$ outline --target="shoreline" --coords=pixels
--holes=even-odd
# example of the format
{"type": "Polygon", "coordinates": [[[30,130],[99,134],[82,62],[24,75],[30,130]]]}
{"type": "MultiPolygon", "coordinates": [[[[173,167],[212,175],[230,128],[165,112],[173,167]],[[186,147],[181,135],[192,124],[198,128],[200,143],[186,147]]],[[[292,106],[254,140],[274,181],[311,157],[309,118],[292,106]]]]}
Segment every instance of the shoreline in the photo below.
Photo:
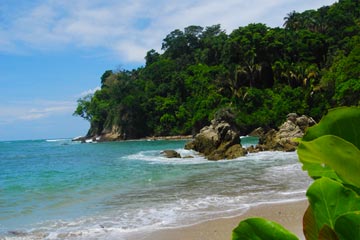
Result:
{"type": "MultiPolygon", "coordinates": [[[[157,153],[162,145],[177,149],[184,142],[148,142],[145,148],[142,144],[134,143],[84,148],[92,155],[88,164],[89,155],[82,154],[84,149],[75,147],[64,149],[57,144],[52,148],[42,139],[40,144],[36,143],[32,148],[18,148],[37,163],[37,153],[46,150],[65,150],[64,165],[74,167],[74,157],[78,162],[86,164],[75,170],[81,174],[83,169],[88,173],[88,166],[102,166],[103,162],[110,163],[105,165],[105,171],[111,171],[110,178],[94,175],[96,181],[85,188],[77,184],[82,191],[94,186],[94,195],[76,195],[80,191],[73,192],[64,192],[70,207],[57,207],[53,212],[55,218],[47,220],[48,212],[41,211],[42,199],[36,201],[38,207],[22,222],[17,223],[17,218],[9,214],[9,218],[3,221],[6,228],[0,229],[0,235],[15,239],[19,234],[24,235],[24,239],[35,239],[39,236],[50,237],[86,239],[153,240],[158,239],[169,240],[192,239],[196,240],[215,239],[221,240],[230,239],[232,231],[242,219],[254,210],[281,205],[281,209],[268,215],[252,214],[273,220],[271,216],[285,217],[284,206],[303,199],[307,183],[303,177],[303,173],[294,153],[271,153],[251,154],[239,161],[207,164],[201,156],[196,155],[195,160],[167,160],[157,153]],[[73,206],[80,211],[71,217],[65,212],[73,206]],[[99,183],[108,184],[110,180],[117,183],[98,190],[99,183]],[[112,191],[114,185],[116,188],[125,186],[130,191],[112,191]],[[82,201],[79,205],[74,197],[87,197],[88,201],[82,201]],[[133,176],[139,177],[140,181],[132,185],[133,176]],[[117,178],[122,175],[128,177],[129,182],[117,178]],[[268,183],[275,182],[276,186],[266,187],[268,183]],[[100,208],[93,209],[93,203],[97,204],[100,208]],[[256,167],[258,162],[262,167],[256,167]],[[138,171],[134,172],[134,165],[138,171]]],[[[58,160],[57,155],[45,151],[44,154],[48,153],[49,160],[58,160]]],[[[46,204],[59,203],[58,197],[53,200],[46,200],[46,204]]],[[[47,192],[45,188],[42,193],[52,197],[52,192],[47,192]]],[[[302,216],[305,210],[300,208],[298,215],[302,216]]],[[[67,176],[71,179],[74,175],[71,170],[67,176]]],[[[25,209],[19,202],[19,209],[25,209]]],[[[260,210],[261,214],[268,210],[260,210]]],[[[295,223],[294,226],[302,224],[295,223]]]]}
{"type": "Polygon", "coordinates": [[[114,142],[133,141],[149,141],[168,140],[190,140],[194,138],[193,135],[184,135],[164,136],[149,136],[141,138],[128,139],[110,138],[107,136],[99,135],[101,136],[96,136],[90,137],[82,136],[71,138],[71,141],[76,142],[88,143],[97,142],[114,142]]]}
{"type": "Polygon", "coordinates": [[[261,217],[278,223],[282,225],[301,239],[305,239],[302,230],[302,219],[308,205],[307,199],[299,200],[271,203],[263,203],[251,206],[243,213],[237,216],[217,218],[192,225],[173,228],[169,228],[146,232],[141,232],[132,234],[124,239],[129,240],[141,239],[142,240],[166,240],[170,239],[175,240],[181,240],[185,239],[190,240],[200,240],[204,239],[219,240],[227,240],[231,239],[233,229],[238,225],[240,221],[253,217],[261,217]]]}
{"type": "Polygon", "coordinates": [[[193,139],[193,135],[176,135],[174,136],[151,136],[150,138],[150,136],[143,138],[138,139],[140,140],[146,140],[150,141],[163,140],[184,140],[193,139]]]}

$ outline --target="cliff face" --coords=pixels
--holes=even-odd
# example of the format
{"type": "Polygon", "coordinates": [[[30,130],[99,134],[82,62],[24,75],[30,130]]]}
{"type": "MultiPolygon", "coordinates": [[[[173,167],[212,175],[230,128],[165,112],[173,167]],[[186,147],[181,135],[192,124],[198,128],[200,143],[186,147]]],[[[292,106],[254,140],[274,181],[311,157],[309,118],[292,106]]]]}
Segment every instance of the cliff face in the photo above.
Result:
{"type": "Polygon", "coordinates": [[[82,142],[89,141],[95,141],[99,142],[106,141],[111,141],[126,140],[126,135],[121,132],[123,132],[120,127],[116,125],[112,125],[109,129],[104,129],[100,132],[100,134],[98,129],[91,127],[88,132],[86,136],[74,139],[74,141],[84,141],[82,142]]]}
{"type": "Polygon", "coordinates": [[[112,113],[107,115],[104,121],[100,123],[96,122],[91,122],[91,126],[86,136],[87,139],[99,139],[96,141],[112,141],[132,139],[137,139],[145,137],[148,135],[145,125],[146,121],[142,115],[136,115],[128,113],[124,110],[122,108],[120,113],[112,113]]]}
{"type": "Polygon", "coordinates": [[[106,141],[127,140],[126,139],[126,135],[118,125],[113,125],[112,124],[111,129],[107,129],[103,130],[101,135],[100,136],[101,140],[106,141]]]}

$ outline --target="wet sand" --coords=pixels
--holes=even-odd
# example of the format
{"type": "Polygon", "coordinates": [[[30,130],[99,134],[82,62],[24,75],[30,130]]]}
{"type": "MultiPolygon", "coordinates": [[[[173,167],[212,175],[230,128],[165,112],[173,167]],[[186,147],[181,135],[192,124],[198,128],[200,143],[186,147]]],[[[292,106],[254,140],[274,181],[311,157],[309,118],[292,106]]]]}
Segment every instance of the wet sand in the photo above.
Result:
{"type": "Polygon", "coordinates": [[[302,232],[302,219],[308,204],[307,200],[301,200],[303,201],[263,204],[249,208],[245,213],[239,216],[228,218],[221,218],[212,220],[186,227],[166,229],[155,231],[156,232],[140,233],[132,236],[129,240],[137,239],[140,240],[215,240],[231,240],[232,234],[232,230],[238,225],[240,221],[250,217],[262,217],[279,223],[299,237],[299,239],[305,239],[302,232]]]}

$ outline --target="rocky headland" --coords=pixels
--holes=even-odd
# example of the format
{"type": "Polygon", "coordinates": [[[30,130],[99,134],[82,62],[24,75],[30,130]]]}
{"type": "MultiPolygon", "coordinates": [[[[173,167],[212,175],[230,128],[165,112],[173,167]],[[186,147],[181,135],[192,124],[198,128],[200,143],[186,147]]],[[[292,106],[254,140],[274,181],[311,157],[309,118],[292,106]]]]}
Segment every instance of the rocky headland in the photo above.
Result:
{"type": "MultiPolygon", "coordinates": [[[[185,149],[197,151],[209,160],[234,159],[245,155],[249,153],[264,151],[295,151],[298,144],[297,139],[302,137],[308,127],[312,126],[317,123],[310,117],[304,115],[299,116],[295,113],[288,114],[285,122],[277,129],[270,129],[266,131],[262,128],[257,128],[248,135],[259,137],[259,142],[256,146],[252,146],[245,149],[241,144],[240,133],[234,122],[234,116],[228,111],[223,111],[216,115],[209,126],[203,127],[195,137],[189,136],[171,136],[149,137],[142,140],[163,140],[192,139],[185,145],[185,149]]],[[[98,136],[84,137],[73,138],[73,141],[90,142],[95,142],[114,141],[125,140],[127,136],[122,136],[119,134],[114,134],[115,131],[102,134],[98,136]]],[[[181,158],[180,154],[172,150],[166,150],[161,153],[166,157],[171,158],[181,158]]]]}

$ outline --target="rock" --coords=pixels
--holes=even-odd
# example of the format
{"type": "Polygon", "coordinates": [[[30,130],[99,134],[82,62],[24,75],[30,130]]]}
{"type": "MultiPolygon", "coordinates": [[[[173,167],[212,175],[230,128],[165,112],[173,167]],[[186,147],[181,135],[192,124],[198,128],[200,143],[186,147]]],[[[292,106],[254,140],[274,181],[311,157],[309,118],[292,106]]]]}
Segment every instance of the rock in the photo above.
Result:
{"type": "MultiPolygon", "coordinates": [[[[297,113],[292,113],[287,115],[287,120],[280,126],[278,131],[271,129],[264,135],[259,139],[259,144],[255,149],[260,149],[280,151],[295,151],[298,144],[295,140],[297,138],[301,138],[304,134],[307,128],[317,123],[311,118],[304,115],[298,117],[297,113]]],[[[248,151],[253,151],[253,149],[248,149],[248,151]]]]}
{"type": "Polygon", "coordinates": [[[200,133],[196,135],[194,141],[188,145],[189,146],[184,148],[189,149],[194,149],[194,150],[204,154],[205,156],[209,155],[214,151],[216,150],[219,145],[219,137],[215,129],[214,129],[213,125],[205,127],[204,128],[200,130],[200,133]],[[193,148],[190,147],[192,144],[193,148]]]}
{"type": "Polygon", "coordinates": [[[297,126],[298,125],[304,134],[304,132],[305,132],[307,128],[316,124],[316,122],[313,118],[305,116],[306,115],[302,115],[302,116],[297,118],[295,122],[297,126]]]}
{"type": "Polygon", "coordinates": [[[297,117],[298,117],[297,113],[289,113],[287,116],[287,120],[291,121],[291,122],[295,123],[297,117]]]}
{"type": "Polygon", "coordinates": [[[177,152],[174,150],[165,150],[160,153],[163,154],[165,157],[170,158],[181,158],[181,155],[177,152]]]}
{"type": "Polygon", "coordinates": [[[193,139],[192,141],[186,143],[184,147],[184,149],[189,150],[191,150],[195,148],[195,144],[193,139]]]}
{"type": "Polygon", "coordinates": [[[86,137],[80,136],[78,137],[76,137],[72,139],[72,141],[76,141],[84,143],[86,141],[86,137]]]}
{"type": "Polygon", "coordinates": [[[14,236],[23,237],[27,236],[28,234],[26,232],[15,230],[10,230],[8,233],[14,236]]]}
{"type": "Polygon", "coordinates": [[[247,153],[257,153],[261,151],[263,151],[260,147],[260,145],[258,145],[255,147],[252,145],[246,149],[247,153]]]}
{"type": "Polygon", "coordinates": [[[247,154],[246,149],[244,149],[240,144],[236,144],[234,145],[233,145],[226,150],[225,155],[226,159],[234,159],[243,156],[247,154]]]}
{"type": "Polygon", "coordinates": [[[206,156],[207,159],[212,161],[216,161],[220,160],[225,159],[225,157],[223,153],[219,151],[216,151],[216,150],[210,153],[210,154],[206,156]]]}
{"type": "Polygon", "coordinates": [[[270,146],[270,148],[271,148],[276,145],[275,140],[276,133],[277,133],[275,129],[270,129],[266,134],[262,135],[259,139],[259,145],[263,145],[270,146]]]}
{"type": "Polygon", "coordinates": [[[259,138],[263,136],[264,136],[265,132],[265,131],[262,127],[258,127],[260,128],[257,128],[254,130],[249,134],[247,135],[254,137],[259,137],[259,138]]]}
{"type": "Polygon", "coordinates": [[[218,120],[221,118],[218,118],[211,121],[211,125],[203,128],[200,131],[195,137],[194,140],[190,142],[185,145],[185,149],[192,149],[203,154],[208,160],[233,159],[245,155],[246,151],[241,147],[240,140],[240,135],[236,128],[227,122],[223,120],[218,120]]]}

